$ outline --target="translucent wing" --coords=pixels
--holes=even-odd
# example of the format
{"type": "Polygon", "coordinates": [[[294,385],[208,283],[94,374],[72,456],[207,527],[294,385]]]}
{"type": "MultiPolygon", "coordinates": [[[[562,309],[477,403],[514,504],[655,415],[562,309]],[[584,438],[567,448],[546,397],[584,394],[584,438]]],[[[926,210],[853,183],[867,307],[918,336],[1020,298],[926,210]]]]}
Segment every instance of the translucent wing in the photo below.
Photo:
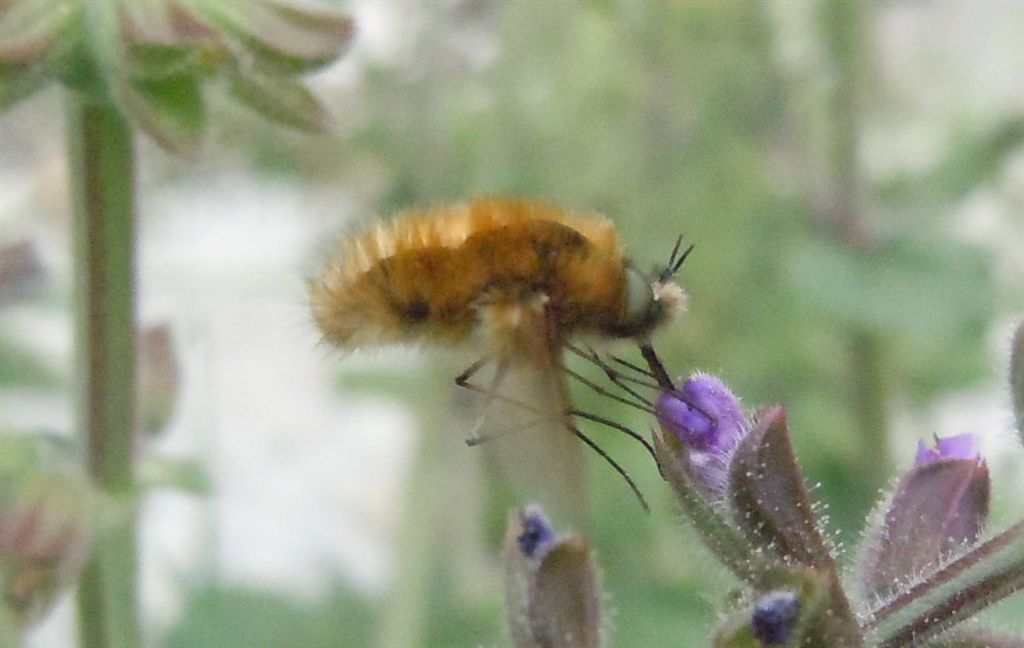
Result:
{"type": "Polygon", "coordinates": [[[567,413],[570,408],[565,375],[562,369],[560,332],[553,330],[542,303],[532,303],[491,305],[481,309],[485,330],[495,337],[493,348],[497,350],[491,375],[480,377],[476,384],[485,394],[483,418],[474,434],[492,456],[523,503],[539,502],[556,520],[579,527],[585,526],[588,510],[588,489],[583,444],[576,437],[567,413]]]}

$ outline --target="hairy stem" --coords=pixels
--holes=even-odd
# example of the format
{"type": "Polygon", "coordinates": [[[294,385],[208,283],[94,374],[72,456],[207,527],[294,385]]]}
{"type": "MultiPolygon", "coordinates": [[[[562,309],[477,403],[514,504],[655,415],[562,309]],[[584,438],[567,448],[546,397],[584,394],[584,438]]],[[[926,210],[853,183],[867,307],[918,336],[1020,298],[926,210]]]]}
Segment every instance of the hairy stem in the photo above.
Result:
{"type": "Polygon", "coordinates": [[[981,610],[1009,596],[1024,589],[1024,522],[1019,522],[1005,531],[921,580],[877,610],[868,626],[875,640],[873,644],[885,648],[902,648],[918,645],[948,628],[975,615],[981,610]]]}

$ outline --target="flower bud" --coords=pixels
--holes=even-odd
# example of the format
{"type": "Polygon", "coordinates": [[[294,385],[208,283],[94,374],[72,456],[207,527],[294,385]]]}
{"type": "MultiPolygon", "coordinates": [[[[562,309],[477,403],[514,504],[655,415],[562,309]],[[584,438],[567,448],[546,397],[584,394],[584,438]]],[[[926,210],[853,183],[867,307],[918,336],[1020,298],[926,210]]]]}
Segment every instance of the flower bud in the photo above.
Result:
{"type": "Polygon", "coordinates": [[[753,611],[751,625],[753,635],[766,645],[785,645],[789,640],[800,619],[801,606],[799,597],[794,592],[780,590],[767,593],[758,600],[753,611]]]}
{"type": "Polygon", "coordinates": [[[749,429],[738,399],[721,380],[709,374],[696,373],[677,390],[662,394],[656,406],[656,413],[662,428],[671,433],[686,446],[688,463],[687,470],[693,480],[707,493],[716,497],[723,494],[728,482],[728,466],[734,451],[749,429]]]}
{"type": "Polygon", "coordinates": [[[169,324],[160,324],[142,329],[139,333],[137,368],[138,387],[136,392],[140,431],[145,435],[154,436],[163,431],[174,413],[179,389],[181,371],[175,351],[173,338],[169,324]]]}
{"type": "Polygon", "coordinates": [[[527,558],[538,559],[556,540],[555,533],[549,521],[539,507],[528,507],[522,514],[520,520],[522,531],[516,538],[521,551],[527,558]]]}
{"type": "Polygon", "coordinates": [[[597,572],[587,540],[581,536],[557,536],[547,518],[538,506],[532,506],[511,515],[504,553],[507,621],[515,648],[598,648],[601,644],[601,595],[597,572]]]}
{"type": "Polygon", "coordinates": [[[987,465],[978,455],[978,438],[971,433],[937,440],[934,448],[919,444],[914,468],[902,477],[888,503],[885,513],[866,534],[862,577],[867,595],[884,598],[899,590],[901,585],[935,567],[959,549],[976,541],[987,521],[991,488],[987,465]]]}
{"type": "Polygon", "coordinates": [[[0,440],[0,453],[9,455],[0,464],[0,584],[3,605],[22,629],[43,617],[64,588],[76,580],[89,554],[93,535],[93,496],[84,477],[69,467],[52,465],[41,461],[38,439],[25,437],[9,437],[0,440]]]}
{"type": "Polygon", "coordinates": [[[24,241],[0,248],[0,308],[37,294],[46,276],[46,270],[42,263],[37,249],[32,241],[24,241]]]}

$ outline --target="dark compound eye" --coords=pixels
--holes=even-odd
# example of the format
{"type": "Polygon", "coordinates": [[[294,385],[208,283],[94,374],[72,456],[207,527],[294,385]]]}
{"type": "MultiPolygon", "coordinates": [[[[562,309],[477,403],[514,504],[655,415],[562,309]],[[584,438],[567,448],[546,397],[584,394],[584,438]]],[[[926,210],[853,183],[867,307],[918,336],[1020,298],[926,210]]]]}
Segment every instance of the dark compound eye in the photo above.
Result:
{"type": "Polygon", "coordinates": [[[626,270],[626,305],[622,324],[624,328],[633,331],[642,331],[649,325],[654,305],[654,296],[649,279],[643,273],[629,265],[626,270]]]}

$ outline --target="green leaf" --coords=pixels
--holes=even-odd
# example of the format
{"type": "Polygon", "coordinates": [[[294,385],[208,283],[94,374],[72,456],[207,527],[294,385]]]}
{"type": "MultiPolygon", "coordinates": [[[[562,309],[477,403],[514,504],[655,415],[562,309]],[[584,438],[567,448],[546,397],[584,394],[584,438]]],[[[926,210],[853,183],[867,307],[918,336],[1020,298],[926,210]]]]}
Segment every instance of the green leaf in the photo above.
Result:
{"type": "Polygon", "coordinates": [[[980,628],[957,628],[945,633],[929,644],[929,648],[1022,648],[1024,644],[1024,638],[1018,635],[1014,636],[993,632],[980,628]]]}
{"type": "Polygon", "coordinates": [[[950,207],[966,197],[970,192],[998,177],[998,173],[1005,160],[1016,151],[1024,140],[1024,117],[1014,115],[983,130],[957,133],[943,161],[924,172],[899,176],[884,184],[879,191],[888,203],[913,209],[927,208],[947,212],[950,207]]]}
{"type": "Polygon", "coordinates": [[[59,386],[61,381],[54,369],[46,363],[43,358],[5,338],[0,337],[0,385],[49,388],[59,386]]]}
{"type": "MultiPolygon", "coordinates": [[[[13,606],[4,599],[0,601],[0,648],[15,648],[21,644],[20,637],[21,634],[13,606]]],[[[0,582],[5,582],[7,578],[3,565],[0,565],[0,582]]]]}
{"type": "Polygon", "coordinates": [[[45,57],[50,46],[59,36],[67,20],[76,10],[76,4],[68,1],[48,2],[7,0],[0,8],[0,63],[9,64],[27,64],[45,57]]]}
{"type": "Polygon", "coordinates": [[[140,486],[145,489],[166,488],[196,495],[208,495],[211,490],[211,482],[210,477],[204,467],[195,461],[158,457],[152,457],[143,461],[139,467],[138,477],[140,486]]]}
{"type": "Polygon", "coordinates": [[[66,32],[78,13],[75,3],[63,1],[59,2],[8,1],[0,6],[0,112],[37,91],[54,76],[56,62],[68,49],[68,41],[74,40],[66,32]]]}
{"type": "Polygon", "coordinates": [[[132,81],[151,81],[176,76],[183,76],[202,72],[204,68],[202,54],[198,49],[167,45],[143,43],[130,45],[125,59],[126,67],[125,73],[132,81]]]}
{"type": "Polygon", "coordinates": [[[168,648],[230,648],[246,646],[265,648],[335,648],[339,646],[373,646],[372,637],[377,610],[353,592],[341,591],[317,603],[302,603],[274,593],[234,588],[208,586],[193,594],[177,626],[171,629],[162,645],[168,648]]]}
{"type": "Polygon", "coordinates": [[[38,91],[51,79],[48,66],[42,65],[12,65],[0,64],[0,112],[4,111],[23,99],[38,91]]]}
{"type": "Polygon", "coordinates": [[[329,130],[330,117],[316,97],[302,84],[285,77],[267,75],[254,71],[245,72],[237,70],[230,77],[231,90],[234,96],[246,105],[268,118],[305,131],[314,132],[325,132],[329,130]]]}
{"type": "Polygon", "coordinates": [[[332,11],[312,11],[271,1],[249,3],[219,2],[202,4],[201,11],[217,22],[257,58],[257,66],[270,68],[283,74],[308,72],[327,65],[343,54],[354,34],[354,23],[352,19],[332,11]]]}
{"type": "Polygon", "coordinates": [[[199,80],[191,75],[179,75],[160,80],[140,81],[120,86],[119,98],[129,118],[161,146],[170,152],[186,156],[194,154],[200,147],[206,116],[199,80]]]}
{"type": "Polygon", "coordinates": [[[966,247],[939,240],[897,240],[873,250],[858,250],[821,240],[813,240],[795,251],[788,265],[789,280],[794,290],[812,305],[850,327],[900,337],[907,342],[940,349],[951,339],[991,317],[994,300],[987,260],[981,254],[966,247]]]}

